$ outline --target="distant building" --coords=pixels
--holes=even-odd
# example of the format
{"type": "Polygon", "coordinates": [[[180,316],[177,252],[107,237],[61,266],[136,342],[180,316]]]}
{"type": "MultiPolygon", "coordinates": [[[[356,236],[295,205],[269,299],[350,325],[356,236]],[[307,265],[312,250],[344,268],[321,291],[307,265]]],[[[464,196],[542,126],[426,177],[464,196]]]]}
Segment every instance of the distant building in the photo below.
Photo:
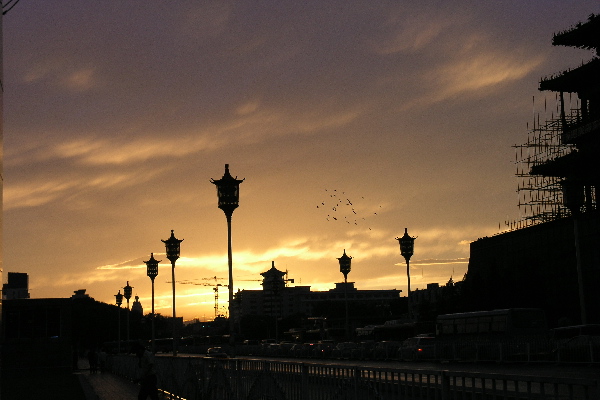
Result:
{"type": "Polygon", "coordinates": [[[91,297],[87,294],[86,293],[86,289],[81,289],[74,291],[74,294],[70,297],[73,299],[80,299],[85,298],[89,298],[91,297]]]}
{"type": "Polygon", "coordinates": [[[436,315],[459,311],[454,308],[456,305],[455,299],[460,295],[462,286],[464,282],[454,282],[452,276],[446,284],[441,286],[437,283],[428,283],[425,289],[416,289],[410,293],[410,304],[411,314],[415,320],[423,320],[430,321],[434,319],[436,315]]]}
{"type": "Polygon", "coordinates": [[[354,282],[343,283],[336,283],[336,287],[327,291],[311,291],[309,286],[287,286],[284,277],[286,273],[275,268],[273,261],[271,268],[263,273],[262,290],[243,290],[236,292],[234,300],[234,318],[239,318],[250,315],[261,315],[279,318],[283,318],[298,314],[311,316],[315,305],[322,302],[334,302],[343,303],[347,292],[347,298],[349,302],[359,301],[366,302],[388,303],[399,298],[401,291],[396,289],[384,290],[359,290],[354,287],[354,282]]]}
{"type": "Polygon", "coordinates": [[[3,284],[2,293],[2,299],[8,300],[11,299],[26,299],[30,298],[29,290],[28,285],[29,281],[28,274],[26,273],[8,272],[8,282],[5,284],[3,284]]]}
{"type": "Polygon", "coordinates": [[[135,295],[135,300],[132,304],[131,309],[132,312],[136,312],[140,314],[141,315],[143,315],[143,308],[141,303],[139,300],[139,296],[135,295]]]}

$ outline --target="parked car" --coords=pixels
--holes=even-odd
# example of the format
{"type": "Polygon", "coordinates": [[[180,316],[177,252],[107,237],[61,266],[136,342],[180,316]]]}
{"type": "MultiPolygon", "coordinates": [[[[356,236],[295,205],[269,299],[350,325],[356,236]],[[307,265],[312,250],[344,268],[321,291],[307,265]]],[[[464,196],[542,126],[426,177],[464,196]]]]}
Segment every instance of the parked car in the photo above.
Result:
{"type": "Polygon", "coordinates": [[[332,351],[335,346],[335,345],[334,341],[330,340],[320,340],[316,345],[314,351],[314,357],[319,358],[327,358],[331,357],[331,355],[332,351]]]}
{"type": "Polygon", "coordinates": [[[374,348],[372,353],[372,357],[377,360],[386,360],[398,357],[398,352],[401,346],[401,343],[396,341],[380,341],[382,342],[377,342],[374,348]]]}
{"type": "Polygon", "coordinates": [[[315,344],[313,343],[302,343],[300,344],[294,344],[290,350],[289,352],[290,356],[301,358],[312,357],[315,344]]]}
{"type": "Polygon", "coordinates": [[[229,357],[227,353],[220,347],[212,347],[207,350],[207,355],[208,357],[221,358],[227,358],[229,357]]]}
{"type": "Polygon", "coordinates": [[[250,356],[261,355],[262,353],[261,349],[262,350],[260,342],[257,340],[255,340],[245,339],[242,346],[239,350],[239,354],[242,354],[250,356]]]}
{"type": "Polygon", "coordinates": [[[402,360],[416,360],[433,359],[435,355],[435,337],[417,336],[405,340],[401,345],[399,349],[399,358],[402,360]]]}
{"type": "Polygon", "coordinates": [[[554,360],[558,362],[593,362],[595,358],[597,358],[600,353],[600,336],[584,335],[580,335],[557,344],[554,352],[554,360]]]}
{"type": "Polygon", "coordinates": [[[357,348],[357,344],[353,342],[339,342],[332,351],[332,357],[340,359],[350,359],[352,356],[352,351],[357,348]]]}

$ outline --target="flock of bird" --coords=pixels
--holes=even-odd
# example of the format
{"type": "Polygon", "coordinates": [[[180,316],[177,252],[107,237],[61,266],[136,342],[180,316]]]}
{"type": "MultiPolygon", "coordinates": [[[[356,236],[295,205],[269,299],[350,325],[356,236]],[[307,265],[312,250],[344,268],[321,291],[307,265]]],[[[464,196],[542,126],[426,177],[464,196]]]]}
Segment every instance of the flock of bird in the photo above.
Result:
{"type": "MultiPolygon", "coordinates": [[[[326,221],[346,223],[352,225],[358,225],[367,224],[371,217],[377,216],[378,212],[366,212],[359,207],[355,207],[354,203],[344,191],[339,191],[336,189],[325,189],[325,199],[319,203],[316,207],[324,212],[326,221]]],[[[359,198],[364,201],[364,195],[359,198]]],[[[369,225],[367,229],[372,230],[372,229],[369,225]]],[[[381,204],[378,208],[382,208],[381,204]]]]}

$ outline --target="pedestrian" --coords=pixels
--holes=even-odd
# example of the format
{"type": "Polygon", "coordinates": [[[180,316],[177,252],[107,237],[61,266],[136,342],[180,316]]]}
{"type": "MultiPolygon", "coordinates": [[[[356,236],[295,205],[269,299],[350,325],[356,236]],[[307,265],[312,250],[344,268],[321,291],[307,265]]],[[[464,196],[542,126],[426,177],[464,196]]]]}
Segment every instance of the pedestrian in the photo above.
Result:
{"type": "Polygon", "coordinates": [[[106,370],[107,364],[106,366],[107,358],[107,354],[104,348],[105,347],[102,347],[99,352],[98,355],[98,359],[100,371],[102,373],[106,371],[106,370]]]}
{"type": "Polygon", "coordinates": [[[92,348],[88,353],[88,359],[90,367],[90,374],[94,374],[97,372],[98,366],[98,355],[96,352],[95,348],[92,348]]]}
{"type": "Polygon", "coordinates": [[[138,379],[135,380],[140,383],[140,390],[138,396],[138,400],[146,400],[149,396],[151,400],[158,400],[157,378],[154,366],[154,355],[142,345],[138,343],[135,347],[136,356],[139,358],[139,370],[138,379]]]}
{"type": "Polygon", "coordinates": [[[77,346],[73,346],[72,349],[72,367],[73,371],[77,371],[79,369],[78,366],[79,356],[77,348],[77,346]]]}

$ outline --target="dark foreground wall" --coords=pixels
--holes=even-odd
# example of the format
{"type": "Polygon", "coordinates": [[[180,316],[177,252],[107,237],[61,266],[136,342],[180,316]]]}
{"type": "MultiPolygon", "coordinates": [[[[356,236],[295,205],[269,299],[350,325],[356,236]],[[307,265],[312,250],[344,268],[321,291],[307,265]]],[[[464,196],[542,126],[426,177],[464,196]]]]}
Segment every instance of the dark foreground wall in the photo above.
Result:
{"type": "MultiPolygon", "coordinates": [[[[580,324],[581,320],[574,228],[574,220],[570,217],[478,240],[472,243],[466,286],[471,309],[485,309],[523,307],[539,307],[546,311],[550,326],[580,324]]],[[[585,305],[588,323],[600,323],[600,252],[599,212],[587,213],[578,220],[585,305]]]]}
{"type": "Polygon", "coordinates": [[[3,371],[29,371],[33,369],[48,370],[71,370],[72,362],[72,342],[71,309],[72,301],[68,299],[16,299],[14,300],[4,300],[3,305],[4,323],[3,330],[4,342],[2,347],[3,371]]]}

